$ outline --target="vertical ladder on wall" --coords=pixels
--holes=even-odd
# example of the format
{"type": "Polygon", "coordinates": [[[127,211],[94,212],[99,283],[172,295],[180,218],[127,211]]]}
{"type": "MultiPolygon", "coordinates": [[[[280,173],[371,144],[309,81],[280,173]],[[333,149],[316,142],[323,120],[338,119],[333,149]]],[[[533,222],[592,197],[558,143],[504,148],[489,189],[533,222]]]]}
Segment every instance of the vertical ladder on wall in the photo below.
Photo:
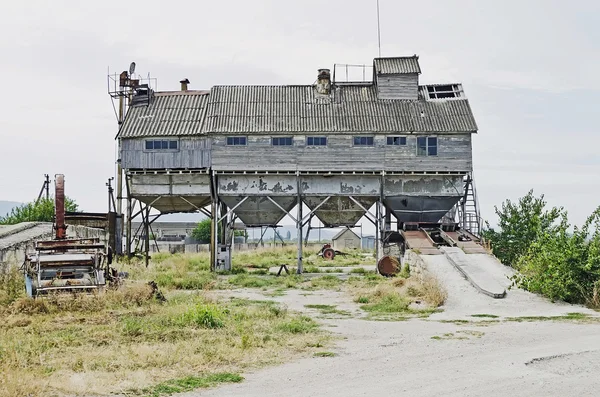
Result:
{"type": "Polygon", "coordinates": [[[480,236],[482,229],[481,219],[479,211],[479,205],[473,175],[472,173],[465,175],[464,181],[465,185],[464,191],[464,195],[458,203],[457,208],[458,222],[462,230],[465,230],[478,237],[480,236]]]}

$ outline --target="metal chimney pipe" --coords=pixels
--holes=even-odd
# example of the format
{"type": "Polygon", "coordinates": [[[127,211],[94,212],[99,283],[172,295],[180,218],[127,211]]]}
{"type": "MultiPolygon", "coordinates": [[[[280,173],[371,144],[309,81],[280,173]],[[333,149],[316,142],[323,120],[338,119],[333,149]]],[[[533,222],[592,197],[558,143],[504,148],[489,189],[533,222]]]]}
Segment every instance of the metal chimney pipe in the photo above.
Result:
{"type": "Polygon", "coordinates": [[[66,237],[65,212],[65,205],[64,182],[64,174],[56,174],[55,177],[55,221],[56,239],[65,239],[66,237]]]}
{"type": "Polygon", "coordinates": [[[181,91],[187,91],[188,89],[188,84],[190,84],[190,81],[186,78],[180,81],[181,85],[181,91]]]}

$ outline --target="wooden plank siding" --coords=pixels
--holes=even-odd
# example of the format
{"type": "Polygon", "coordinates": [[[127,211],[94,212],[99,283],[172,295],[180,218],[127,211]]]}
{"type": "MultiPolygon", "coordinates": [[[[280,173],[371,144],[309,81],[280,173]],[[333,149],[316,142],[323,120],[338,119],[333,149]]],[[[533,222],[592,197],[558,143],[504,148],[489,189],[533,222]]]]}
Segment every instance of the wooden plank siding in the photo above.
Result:
{"type": "Polygon", "coordinates": [[[410,74],[394,74],[376,75],[378,95],[379,99],[417,100],[418,96],[418,76],[415,72],[410,74]]]}
{"type": "Polygon", "coordinates": [[[309,135],[294,135],[293,146],[271,146],[271,135],[248,135],[246,146],[226,146],[226,135],[212,135],[212,168],[216,171],[344,171],[392,171],[441,172],[445,171],[462,172],[472,171],[471,134],[432,135],[421,135],[420,136],[438,136],[438,156],[417,156],[417,135],[400,134],[396,135],[371,134],[331,135],[314,133],[309,135]],[[327,147],[306,147],[306,136],[327,136],[328,142],[327,147]],[[374,146],[353,146],[353,139],[355,135],[374,136],[374,146]],[[405,146],[386,145],[386,136],[407,136],[407,142],[405,146]]]}
{"type": "Polygon", "coordinates": [[[166,137],[154,136],[152,137],[129,139],[122,139],[122,147],[121,151],[122,165],[123,169],[191,169],[208,168],[211,164],[210,139],[203,137],[166,137]],[[179,140],[178,150],[145,150],[145,140],[162,140],[179,140]]]}

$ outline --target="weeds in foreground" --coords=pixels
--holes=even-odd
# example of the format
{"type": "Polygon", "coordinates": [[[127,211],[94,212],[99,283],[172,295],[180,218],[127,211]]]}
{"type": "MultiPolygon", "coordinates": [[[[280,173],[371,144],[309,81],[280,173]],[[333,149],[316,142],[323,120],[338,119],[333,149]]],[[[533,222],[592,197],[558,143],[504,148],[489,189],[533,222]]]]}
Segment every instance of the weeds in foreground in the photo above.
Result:
{"type": "Polygon", "coordinates": [[[318,352],[314,353],[314,356],[317,357],[333,357],[337,355],[333,352],[325,351],[321,352],[318,352]]]}
{"type": "Polygon", "coordinates": [[[485,333],[480,331],[468,330],[460,330],[453,333],[446,333],[440,336],[436,335],[431,337],[431,339],[436,340],[448,340],[452,339],[457,340],[463,340],[477,338],[481,338],[485,333]]]}
{"type": "Polygon", "coordinates": [[[24,277],[17,267],[10,267],[4,271],[0,269],[0,306],[8,305],[25,295],[24,282],[24,277]]]}
{"type": "Polygon", "coordinates": [[[184,378],[168,380],[152,387],[139,390],[131,390],[130,392],[138,395],[142,394],[148,397],[154,397],[169,396],[177,393],[181,393],[195,390],[195,389],[212,387],[221,383],[237,383],[242,381],[245,379],[238,374],[232,373],[217,373],[201,376],[189,376],[184,378]]]}
{"type": "Polygon", "coordinates": [[[328,337],[320,333],[317,323],[310,318],[292,313],[279,304],[260,301],[235,300],[222,302],[209,300],[203,293],[166,293],[167,301],[163,302],[148,297],[145,284],[125,286],[121,291],[110,291],[102,296],[61,296],[34,300],[24,299],[16,301],[3,311],[4,320],[0,325],[0,385],[11,395],[36,395],[43,396],[64,393],[71,395],[94,395],[98,393],[115,393],[125,390],[135,390],[144,395],[161,396],[223,381],[214,374],[198,375],[210,371],[224,371],[228,373],[280,362],[291,356],[314,349],[311,344],[316,343],[321,347],[327,344],[328,337]],[[173,367],[182,375],[181,379],[171,380],[173,367]]]}

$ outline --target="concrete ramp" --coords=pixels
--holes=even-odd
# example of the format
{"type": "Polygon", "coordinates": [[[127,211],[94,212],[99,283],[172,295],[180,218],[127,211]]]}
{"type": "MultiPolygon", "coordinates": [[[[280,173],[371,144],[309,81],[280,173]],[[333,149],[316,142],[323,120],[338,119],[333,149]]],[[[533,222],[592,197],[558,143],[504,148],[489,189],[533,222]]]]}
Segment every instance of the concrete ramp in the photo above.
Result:
{"type": "Polygon", "coordinates": [[[494,298],[504,298],[506,294],[505,287],[499,283],[492,273],[484,264],[485,262],[480,260],[482,255],[470,255],[465,253],[461,248],[453,247],[443,247],[441,249],[450,262],[476,289],[485,294],[494,298]]]}

